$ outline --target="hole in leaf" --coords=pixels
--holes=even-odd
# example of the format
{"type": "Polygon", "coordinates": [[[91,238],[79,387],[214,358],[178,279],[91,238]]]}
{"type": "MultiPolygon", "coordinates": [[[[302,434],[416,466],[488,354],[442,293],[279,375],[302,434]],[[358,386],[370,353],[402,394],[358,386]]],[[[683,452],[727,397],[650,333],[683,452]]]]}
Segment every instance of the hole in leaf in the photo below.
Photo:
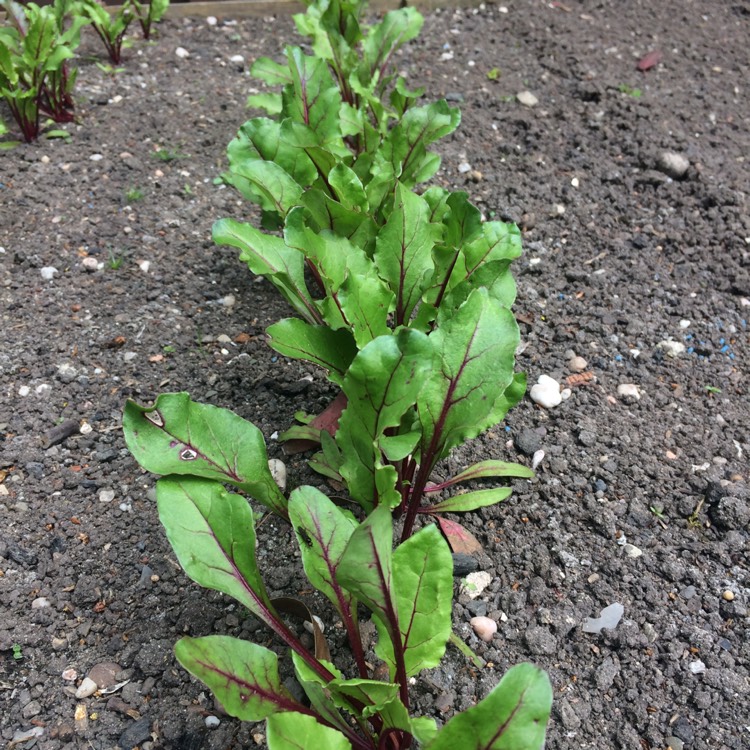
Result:
{"type": "Polygon", "coordinates": [[[190,461],[195,460],[198,456],[197,452],[189,448],[184,448],[179,454],[179,458],[185,461],[190,461]]]}

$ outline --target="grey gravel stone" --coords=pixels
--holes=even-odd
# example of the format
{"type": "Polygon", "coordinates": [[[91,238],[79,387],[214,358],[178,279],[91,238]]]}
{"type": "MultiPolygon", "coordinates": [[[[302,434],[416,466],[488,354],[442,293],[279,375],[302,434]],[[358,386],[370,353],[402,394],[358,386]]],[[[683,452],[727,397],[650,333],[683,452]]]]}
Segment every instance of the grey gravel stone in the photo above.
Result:
{"type": "Polygon", "coordinates": [[[526,428],[520,431],[514,438],[514,444],[519,451],[528,456],[532,456],[536,451],[540,449],[542,444],[540,436],[536,430],[526,428]]]}
{"type": "Polygon", "coordinates": [[[601,664],[596,671],[595,680],[598,688],[603,692],[609,689],[612,685],[620,670],[619,665],[611,657],[607,657],[601,664]]]}

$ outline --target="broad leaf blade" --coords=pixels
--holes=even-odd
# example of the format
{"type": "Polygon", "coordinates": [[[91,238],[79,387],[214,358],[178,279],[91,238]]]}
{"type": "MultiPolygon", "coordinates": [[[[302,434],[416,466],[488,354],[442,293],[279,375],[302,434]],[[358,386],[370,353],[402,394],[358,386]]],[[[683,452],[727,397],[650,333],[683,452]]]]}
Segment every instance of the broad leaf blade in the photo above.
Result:
{"type": "Polygon", "coordinates": [[[352,497],[369,511],[377,502],[389,504],[400,499],[393,485],[388,489],[388,482],[395,482],[395,472],[391,466],[382,466],[381,451],[378,442],[388,428],[398,427],[404,414],[415,402],[432,362],[432,344],[426,335],[407,329],[402,329],[393,335],[380,337],[370,342],[354,359],[344,381],[343,390],[348,399],[348,404],[340,419],[336,439],[344,459],[341,469],[352,497]]]}
{"type": "Polygon", "coordinates": [[[507,477],[518,478],[534,478],[534,471],[522,464],[512,463],[491,459],[480,462],[469,467],[445,482],[441,483],[440,487],[448,487],[462,482],[487,478],[507,477]]]}
{"type": "Polygon", "coordinates": [[[305,284],[304,273],[304,255],[297,249],[287,246],[281,238],[266,234],[247,224],[231,219],[223,219],[216,222],[213,227],[213,239],[215,243],[240,249],[240,259],[248,264],[249,269],[255,274],[268,278],[292,307],[309,323],[313,324],[321,322],[314,303],[305,284]]]}
{"type": "Polygon", "coordinates": [[[268,746],[269,750],[309,750],[313,748],[324,748],[328,750],[351,750],[352,746],[348,739],[338,730],[321,724],[312,716],[294,712],[288,713],[277,713],[269,718],[266,725],[268,746]]]}
{"type": "MultiPolygon", "coordinates": [[[[429,525],[398,546],[393,554],[393,575],[395,583],[395,596],[407,677],[411,677],[424,669],[436,666],[443,656],[451,631],[451,608],[453,584],[453,567],[452,558],[447,544],[435,525],[429,525]]],[[[396,674],[392,643],[388,640],[380,637],[375,650],[390,667],[391,675],[396,674]]]]}
{"type": "Polygon", "coordinates": [[[438,734],[435,740],[425,746],[425,750],[454,750],[459,747],[463,750],[539,750],[543,747],[552,701],[552,692],[549,679],[543,671],[531,664],[520,664],[510,669],[492,692],[476,706],[453,717],[438,734]]]}
{"type": "Polygon", "coordinates": [[[279,677],[276,653],[255,644],[226,636],[215,635],[199,638],[186,637],[179,640],[175,647],[175,655],[184,668],[207,685],[228,714],[244,721],[261,721],[280,711],[308,711],[296,701],[283,686],[279,677]]]}
{"type": "Polygon", "coordinates": [[[289,516],[298,540],[305,572],[312,585],[326,596],[334,605],[342,617],[351,617],[354,601],[352,596],[342,588],[337,576],[346,547],[352,534],[357,526],[356,522],[342,511],[325,495],[311,486],[302,486],[291,493],[289,504],[289,516]]]}
{"type": "Polygon", "coordinates": [[[159,515],[170,543],[187,575],[199,585],[230,595],[263,621],[269,623],[269,616],[272,606],[258,569],[255,557],[255,533],[253,513],[245,499],[238,495],[228,493],[222,486],[213,481],[188,477],[171,477],[161,478],[157,484],[157,503],[159,515]]]}
{"type": "Polygon", "coordinates": [[[271,476],[263,435],[257,427],[228,410],[209,405],[192,402],[188,393],[161,394],[153,407],[142,407],[129,400],[124,409],[123,428],[127,446],[138,462],[147,470],[160,475],[174,474],[199,476],[236,486],[280,515],[286,516],[286,500],[271,476]]]}
{"type": "Polygon", "coordinates": [[[437,227],[430,224],[428,204],[424,199],[399,183],[396,189],[393,209],[386,223],[379,233],[376,242],[375,259],[380,275],[385,279],[396,296],[396,325],[407,324],[426,287],[433,269],[432,252],[437,236],[437,227]]]}
{"type": "Polygon", "coordinates": [[[337,573],[339,583],[372,611],[376,618],[384,622],[392,639],[400,637],[397,624],[396,606],[393,592],[392,569],[392,538],[393,534],[390,508],[382,504],[377,506],[361,524],[355,529],[344,552],[337,573]]]}
{"type": "Polygon", "coordinates": [[[430,337],[439,353],[441,365],[433,369],[432,377],[421,391],[417,406],[423,428],[422,457],[432,465],[452,448],[476,436],[493,424],[494,407],[513,380],[514,354],[519,341],[518,327],[512,313],[490,298],[487,290],[477,289],[472,292],[464,303],[451,315],[438,316],[438,327],[430,337]]]}
{"type": "Polygon", "coordinates": [[[270,337],[269,346],[283,355],[312,362],[328,371],[328,378],[341,386],[347,370],[358,350],[350,332],[344,329],[333,330],[327,326],[319,325],[311,325],[301,320],[289,318],[270,325],[266,332],[270,337]]]}

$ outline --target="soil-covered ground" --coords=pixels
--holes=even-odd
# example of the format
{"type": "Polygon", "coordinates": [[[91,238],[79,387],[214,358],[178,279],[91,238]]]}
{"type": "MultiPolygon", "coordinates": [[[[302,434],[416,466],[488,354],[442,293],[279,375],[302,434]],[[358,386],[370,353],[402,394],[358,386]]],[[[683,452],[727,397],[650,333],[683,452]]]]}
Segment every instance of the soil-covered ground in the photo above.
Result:
{"type": "MultiPolygon", "coordinates": [[[[456,595],[455,631],[489,663],[479,671],[450,647],[444,665],[420,677],[414,689],[417,710],[443,721],[487,694],[510,664],[531,660],[548,671],[555,691],[548,748],[735,750],[750,747],[749,393],[750,237],[750,103],[750,5],[744,0],[629,2],[513,0],[503,7],[428,13],[423,34],[399,57],[399,68],[431,98],[448,97],[464,112],[460,131],[438,145],[444,160],[436,182],[468,191],[487,216],[517,221],[524,230],[525,256],[515,264],[523,348],[517,363],[532,383],[547,374],[572,392],[560,406],[546,410],[527,397],[502,424],[451,458],[453,469],[486,457],[539,463],[534,481],[518,481],[508,502],[462,519],[484,546],[476,560],[491,582],[475,601],[456,595]],[[625,608],[620,623],[595,635],[582,625],[616,602],[625,608]],[[485,613],[500,624],[490,645],[477,640],[467,621],[485,613]],[[637,64],[652,51],[661,59],[644,72],[637,64]]],[[[271,643],[272,639],[228,599],[198,589],[180,570],[156,519],[152,477],[141,472],[124,446],[120,424],[126,398],[148,403],[163,391],[188,390],[195,399],[232,408],[262,428],[272,456],[287,460],[290,486],[312,480],[301,456],[286,458],[272,436],[292,424],[295,411],[319,412],[336,393],[320,373],[275,355],[264,343],[264,327],[288,313],[269,285],[253,278],[231,250],[211,244],[211,224],[223,216],[256,217],[231,189],[213,183],[225,165],[225,147],[248,114],[244,99],[256,84],[236,57],[279,56],[285,43],[298,41],[289,17],[217,22],[197,18],[163,23],[157,44],[136,43],[116,74],[100,70],[89,56],[101,53],[88,34],[82,50],[78,91],[80,118],[70,141],[44,140],[0,154],[0,514],[0,737],[8,748],[216,748],[264,747],[264,725],[244,725],[222,714],[207,691],[176,664],[171,647],[180,634],[233,633],[271,643]],[[76,699],[75,691],[94,667],[93,680],[121,687],[76,699]]],[[[305,586],[296,567],[291,529],[270,521],[263,525],[259,553],[274,593],[298,594],[305,586]]]]}

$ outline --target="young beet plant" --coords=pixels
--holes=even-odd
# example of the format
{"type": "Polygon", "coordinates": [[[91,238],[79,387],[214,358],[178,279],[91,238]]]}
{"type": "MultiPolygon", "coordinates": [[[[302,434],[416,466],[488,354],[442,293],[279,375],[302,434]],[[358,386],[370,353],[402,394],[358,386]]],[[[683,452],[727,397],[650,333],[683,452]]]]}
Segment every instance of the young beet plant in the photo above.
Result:
{"type": "Polygon", "coordinates": [[[80,29],[86,20],[74,17],[69,27],[65,28],[65,20],[70,12],[70,3],[58,0],[52,6],[40,7],[31,3],[24,7],[12,2],[2,3],[12,24],[0,28],[0,94],[6,101],[25,141],[30,142],[39,136],[41,114],[48,115],[58,122],[67,122],[74,119],[72,93],[75,82],[76,71],[69,71],[65,62],[73,57],[80,40],[80,29]]]}
{"type": "Polygon", "coordinates": [[[143,3],[138,0],[131,0],[132,6],[141,28],[144,39],[149,40],[151,37],[153,25],[159,22],[164,16],[169,6],[169,0],[152,0],[147,3],[143,3]]]}
{"type": "Polygon", "coordinates": [[[157,508],[171,545],[187,574],[199,584],[231,596],[264,622],[291,651],[294,670],[308,700],[300,702],[281,684],[277,653],[259,645],[226,636],[184,637],[177,643],[175,653],[182,666],[209,686],[229,714],[250,722],[266,719],[269,750],[310,747],[402,750],[419,744],[423,750],[492,749],[535,750],[543,745],[552,692],[546,675],[531,665],[515,666],[483,701],[453,718],[439,731],[433,718],[411,716],[408,682],[422,671],[439,664],[451,633],[452,561],[448,546],[434,525],[425,526],[393,551],[392,515],[387,503],[380,503],[360,522],[313,487],[299,487],[287,501],[270,476],[263,440],[257,428],[226,410],[190,402],[187,394],[165,394],[150,409],[127,403],[123,425],[129,448],[142,463],[163,476],[157,483],[157,508]],[[301,602],[269,597],[255,558],[256,534],[253,510],[243,496],[226,491],[222,482],[246,492],[292,523],[305,571],[312,585],[331,602],[347,633],[353,659],[352,675],[346,676],[334,665],[318,621],[301,602]],[[370,612],[377,629],[376,654],[387,670],[388,680],[373,680],[360,633],[358,610],[361,605],[370,612]],[[286,612],[302,614],[313,626],[314,648],[308,649],[281,615],[286,612]]]}
{"type": "MultiPolygon", "coordinates": [[[[223,179],[237,188],[244,197],[262,207],[265,226],[278,227],[301,194],[305,196],[304,203],[324,225],[349,236],[349,221],[362,211],[362,197],[366,197],[370,216],[381,219],[381,207],[392,194],[397,180],[408,189],[430,178],[439,168],[440,158],[426,149],[430,144],[454,131],[460,120],[459,111],[442,102],[413,107],[421,91],[408,92],[402,78],[391,71],[393,53],[418,34],[424,19],[411,7],[389,12],[381,22],[364,31],[359,22],[362,4],[316,0],[305,15],[295,16],[299,30],[312,38],[315,55],[305,55],[299,47],[287,47],[285,65],[266,58],[257,60],[251,71],[269,85],[282,86],[282,92],[251,95],[247,103],[263,108],[275,118],[259,117],[246,122],[228,148],[229,168],[223,179]],[[352,194],[343,211],[327,204],[337,189],[331,180],[343,179],[350,185],[337,184],[352,194]],[[339,165],[348,169],[330,176],[333,168],[339,165]]],[[[366,240],[369,226],[361,227],[357,238],[366,240]]]]}
{"type": "Polygon", "coordinates": [[[104,4],[96,0],[81,0],[77,4],[78,12],[91,24],[105,47],[110,60],[113,65],[119,65],[122,60],[122,49],[125,36],[128,28],[135,17],[131,4],[128,0],[123,3],[118,11],[111,16],[104,4]]]}

